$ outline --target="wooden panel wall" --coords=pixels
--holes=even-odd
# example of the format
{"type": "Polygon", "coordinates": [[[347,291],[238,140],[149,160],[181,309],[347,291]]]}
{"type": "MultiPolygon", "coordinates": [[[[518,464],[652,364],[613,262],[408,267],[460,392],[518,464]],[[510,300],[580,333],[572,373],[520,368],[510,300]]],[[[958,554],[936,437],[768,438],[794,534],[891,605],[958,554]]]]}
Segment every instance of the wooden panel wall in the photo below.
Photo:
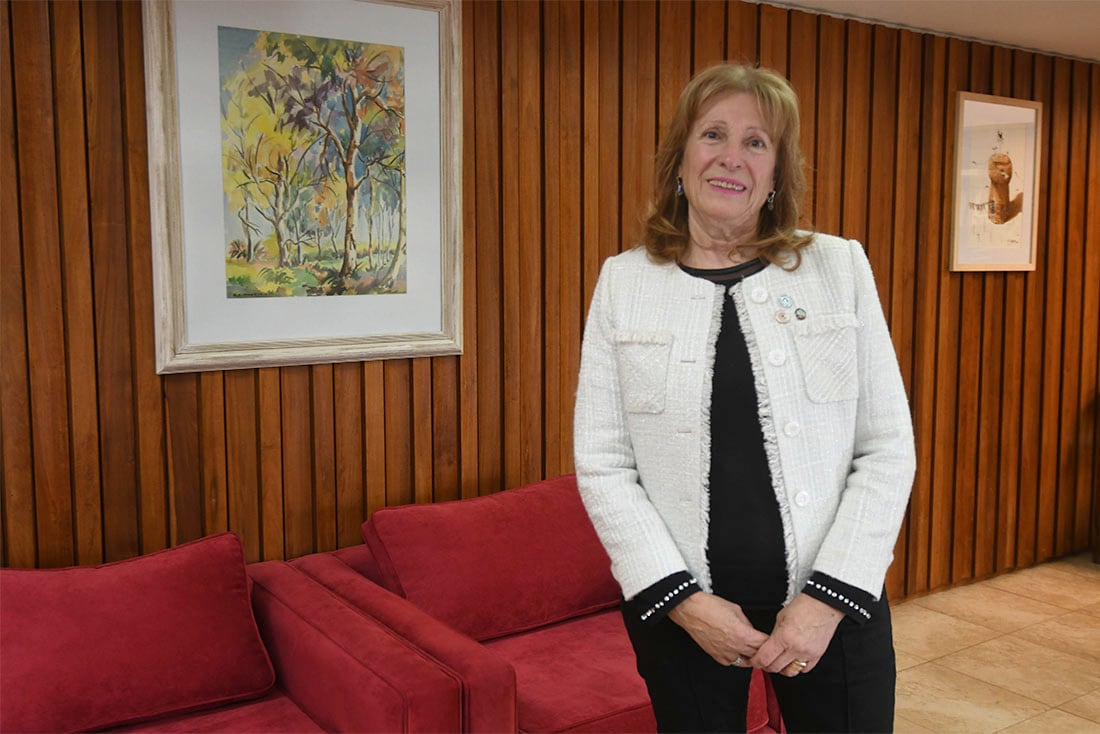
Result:
{"type": "Polygon", "coordinates": [[[136,555],[227,528],[242,535],[250,559],[290,557],[359,542],[359,524],[376,507],[473,496],[570,471],[572,402],[585,309],[601,260],[631,244],[650,189],[652,154],[679,90],[695,70],[723,58],[756,61],[787,73],[803,97],[803,148],[814,166],[806,219],[819,229],[858,238],[867,245],[912,400],[919,455],[919,472],[888,588],[896,599],[1085,549],[1096,512],[1098,339],[1100,316],[1100,66],[742,2],[476,2],[463,5],[465,355],[455,357],[156,376],[154,366],[140,6],[132,2],[21,2],[0,4],[2,303],[2,564],[14,566],[89,564],[136,555]],[[958,89],[1037,99],[1045,103],[1038,269],[1033,273],[949,273],[948,268],[955,93],[958,89]]]}

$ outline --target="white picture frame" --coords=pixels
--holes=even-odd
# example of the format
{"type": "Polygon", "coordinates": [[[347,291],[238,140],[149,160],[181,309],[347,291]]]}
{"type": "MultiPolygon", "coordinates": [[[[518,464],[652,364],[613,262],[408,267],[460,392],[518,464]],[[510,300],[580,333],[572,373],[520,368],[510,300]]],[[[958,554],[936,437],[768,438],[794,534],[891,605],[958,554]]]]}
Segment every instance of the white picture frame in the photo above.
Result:
{"type": "Polygon", "coordinates": [[[1035,270],[1041,161],[1042,102],[964,92],[957,92],[956,146],[951,271],[1026,271],[1035,270]]]}
{"type": "MultiPolygon", "coordinates": [[[[461,13],[456,0],[247,0],[187,1],[144,0],[143,8],[157,371],[162,373],[461,354],[461,13]],[[299,199],[311,202],[296,210],[297,254],[282,258],[289,235],[270,247],[280,226],[256,217],[242,225],[231,222],[232,163],[222,156],[229,150],[226,38],[237,32],[265,38],[295,39],[296,47],[333,40],[366,49],[393,48],[404,79],[397,97],[396,72],[381,83],[375,70],[399,65],[362,64],[344,75],[365,74],[374,85],[389,84],[386,113],[401,144],[389,143],[390,160],[369,162],[361,147],[345,178],[333,174],[332,156],[322,165],[319,152],[327,144],[319,123],[316,139],[299,138],[299,151],[313,150],[313,168],[343,182],[345,199],[363,196],[353,183],[381,170],[389,176],[389,209],[346,204],[358,224],[365,219],[372,234],[385,213],[392,250],[367,251],[372,265],[388,260],[391,269],[366,270],[355,239],[338,241],[333,217],[320,216],[320,175],[301,178],[299,199]],[[295,272],[324,282],[309,289],[297,281],[268,297],[266,292],[245,292],[235,284],[252,280],[231,275],[234,257],[247,248],[250,265],[276,286],[295,272]],[[233,226],[256,231],[257,248],[231,239],[233,226]],[[322,256],[342,261],[343,270],[323,270],[322,256]],[[308,251],[313,236],[317,262],[310,267],[308,251]],[[263,253],[273,261],[261,268],[263,253]]],[[[260,59],[253,66],[257,80],[269,71],[260,59]]],[[[249,140],[272,140],[274,134],[251,132],[249,140]]],[[[347,116],[349,132],[364,113],[347,116]]],[[[334,64],[312,63],[321,75],[334,64]]],[[[298,87],[286,81],[287,98],[298,87]]],[[[242,100],[256,96],[253,90],[238,95],[242,100]]],[[[283,107],[278,120],[292,119],[283,107]]]]}

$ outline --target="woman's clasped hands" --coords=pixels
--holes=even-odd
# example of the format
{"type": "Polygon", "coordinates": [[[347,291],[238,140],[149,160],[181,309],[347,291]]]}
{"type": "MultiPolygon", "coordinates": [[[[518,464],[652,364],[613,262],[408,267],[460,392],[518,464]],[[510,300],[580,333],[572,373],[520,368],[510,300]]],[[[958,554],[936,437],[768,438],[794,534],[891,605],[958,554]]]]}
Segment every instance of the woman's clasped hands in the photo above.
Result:
{"type": "Polygon", "coordinates": [[[790,677],[811,671],[827,649],[843,613],[805,594],[800,594],[777,615],[775,627],[770,636],[754,628],[738,605],[715,595],[697,591],[674,608],[669,615],[670,619],[687,631],[699,646],[721,665],[758,668],[790,677]]]}

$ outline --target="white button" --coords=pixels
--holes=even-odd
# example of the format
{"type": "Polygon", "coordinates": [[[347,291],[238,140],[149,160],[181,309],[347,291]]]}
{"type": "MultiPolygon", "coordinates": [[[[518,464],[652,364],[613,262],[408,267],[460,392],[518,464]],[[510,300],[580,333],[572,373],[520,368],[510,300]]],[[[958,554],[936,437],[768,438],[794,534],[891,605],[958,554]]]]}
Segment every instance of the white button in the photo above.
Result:
{"type": "Polygon", "coordinates": [[[768,354],[768,361],[775,366],[780,366],[784,364],[786,360],[786,353],[780,349],[773,349],[768,354]]]}
{"type": "Polygon", "coordinates": [[[762,287],[755,287],[751,294],[751,300],[756,303],[765,303],[768,299],[768,293],[766,289],[762,287]]]}
{"type": "Polygon", "coordinates": [[[809,493],[802,491],[795,495],[794,502],[800,507],[804,507],[809,504],[810,500],[809,493]]]}
{"type": "Polygon", "coordinates": [[[783,429],[786,436],[791,437],[797,436],[800,432],[801,428],[799,423],[795,421],[791,421],[784,425],[783,429]]]}

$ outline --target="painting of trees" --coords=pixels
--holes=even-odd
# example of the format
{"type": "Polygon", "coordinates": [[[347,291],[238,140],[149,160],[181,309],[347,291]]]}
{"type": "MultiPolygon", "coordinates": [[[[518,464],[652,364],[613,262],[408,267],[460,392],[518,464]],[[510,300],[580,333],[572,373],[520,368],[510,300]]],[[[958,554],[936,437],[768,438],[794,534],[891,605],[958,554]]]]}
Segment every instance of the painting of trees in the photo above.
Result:
{"type": "Polygon", "coordinates": [[[219,27],[227,292],[231,297],[368,294],[406,292],[404,61],[400,47],[244,29],[219,27]]]}

